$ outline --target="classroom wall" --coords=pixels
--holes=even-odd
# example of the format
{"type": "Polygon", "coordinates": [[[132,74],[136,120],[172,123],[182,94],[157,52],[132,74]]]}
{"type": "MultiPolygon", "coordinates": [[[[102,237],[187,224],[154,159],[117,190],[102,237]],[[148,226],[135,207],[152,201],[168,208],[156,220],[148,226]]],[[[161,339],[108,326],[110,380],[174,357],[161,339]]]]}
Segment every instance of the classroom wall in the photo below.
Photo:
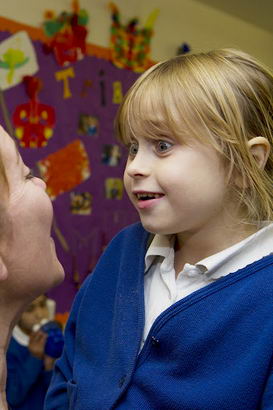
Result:
{"type": "MultiPolygon", "coordinates": [[[[273,68],[273,35],[269,32],[230,15],[193,0],[114,0],[120,11],[122,20],[126,22],[137,15],[142,25],[153,10],[158,8],[160,12],[154,27],[155,33],[152,43],[152,58],[157,61],[168,58],[175,55],[177,47],[184,42],[188,42],[194,51],[199,51],[222,47],[235,47],[240,48],[254,55],[273,68]]],[[[0,3],[0,16],[16,20],[34,26],[41,26],[44,11],[50,9],[58,12],[70,9],[71,0],[49,0],[45,2],[41,0],[11,0],[0,3]]],[[[88,41],[107,48],[109,40],[109,30],[111,19],[107,1],[101,0],[80,0],[81,7],[87,9],[90,15],[89,34],[88,41]]]]}
{"type": "MultiPolygon", "coordinates": [[[[120,157],[115,165],[105,160],[110,147],[117,144],[113,130],[113,122],[119,103],[114,96],[115,86],[120,86],[121,97],[136,79],[138,74],[129,70],[118,68],[104,57],[91,53],[68,68],[74,74],[69,77],[70,94],[65,96],[64,85],[57,77],[65,68],[58,65],[53,55],[45,53],[40,38],[32,39],[39,65],[39,77],[44,85],[40,96],[42,104],[47,104],[55,110],[56,122],[53,126],[53,136],[45,147],[34,149],[19,148],[24,161],[35,171],[45,161],[55,163],[65,150],[67,156],[72,144],[76,153],[85,152],[90,166],[86,179],[82,179],[68,189],[60,189],[59,175],[57,175],[58,192],[52,197],[55,217],[53,233],[58,255],[66,271],[64,283],[51,291],[50,295],[57,303],[57,313],[66,314],[69,310],[73,299],[85,277],[91,272],[99,256],[112,237],[122,228],[138,219],[137,213],[129,203],[127,196],[123,194],[121,180],[127,153],[124,147],[120,147],[120,157]],[[83,114],[98,121],[96,133],[83,132],[79,120],[83,114]],[[73,199],[78,200],[85,197],[90,199],[88,213],[80,213],[78,209],[73,209],[73,199]],[[120,189],[113,185],[118,180],[120,189]]],[[[116,0],[124,24],[137,15],[142,25],[157,7],[160,12],[155,24],[151,58],[156,61],[174,56],[178,47],[184,42],[188,43],[194,51],[206,50],[219,47],[236,47],[244,49],[273,67],[272,42],[272,34],[252,25],[193,0],[116,0]]],[[[34,27],[41,27],[45,10],[53,10],[57,15],[64,10],[71,11],[71,0],[48,0],[44,3],[40,0],[10,0],[0,3],[0,16],[34,27]]],[[[111,15],[107,2],[102,0],[80,0],[80,6],[88,11],[90,17],[88,42],[107,49],[110,35],[111,15]]],[[[26,102],[26,91],[22,83],[5,91],[5,99],[11,122],[17,107],[26,102]]],[[[71,162],[62,160],[58,165],[62,176],[70,181],[71,162]],[[69,170],[63,167],[69,163],[69,170]]],[[[11,34],[0,24],[1,43],[11,34]]],[[[0,124],[6,123],[0,109],[0,124]]],[[[89,47],[93,50],[99,48],[89,47]]]]}

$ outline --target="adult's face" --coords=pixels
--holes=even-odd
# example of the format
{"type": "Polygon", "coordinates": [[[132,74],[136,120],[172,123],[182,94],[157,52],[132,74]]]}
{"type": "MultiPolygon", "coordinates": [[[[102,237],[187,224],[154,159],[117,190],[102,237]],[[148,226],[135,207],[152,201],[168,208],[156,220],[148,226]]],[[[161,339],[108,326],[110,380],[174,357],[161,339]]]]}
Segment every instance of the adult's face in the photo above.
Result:
{"type": "Polygon", "coordinates": [[[53,240],[50,235],[53,216],[53,208],[50,200],[45,190],[47,185],[40,179],[30,175],[29,169],[24,163],[18,152],[14,142],[1,126],[0,131],[0,150],[9,188],[7,198],[4,199],[5,214],[9,220],[8,234],[2,248],[3,255],[5,260],[8,272],[8,281],[12,285],[11,292],[19,296],[24,294],[34,297],[42,293],[61,282],[64,276],[64,271],[57,257],[53,240]]]}

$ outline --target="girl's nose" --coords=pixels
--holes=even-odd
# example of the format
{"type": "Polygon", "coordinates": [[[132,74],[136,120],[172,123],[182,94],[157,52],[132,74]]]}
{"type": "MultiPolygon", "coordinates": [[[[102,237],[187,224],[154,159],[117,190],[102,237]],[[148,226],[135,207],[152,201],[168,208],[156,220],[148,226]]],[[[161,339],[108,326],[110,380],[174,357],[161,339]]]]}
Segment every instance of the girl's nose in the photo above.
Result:
{"type": "Polygon", "coordinates": [[[150,173],[150,167],[149,162],[146,157],[146,162],[144,157],[142,157],[138,153],[134,158],[128,161],[126,166],[125,171],[131,178],[139,178],[148,176],[150,173]]]}

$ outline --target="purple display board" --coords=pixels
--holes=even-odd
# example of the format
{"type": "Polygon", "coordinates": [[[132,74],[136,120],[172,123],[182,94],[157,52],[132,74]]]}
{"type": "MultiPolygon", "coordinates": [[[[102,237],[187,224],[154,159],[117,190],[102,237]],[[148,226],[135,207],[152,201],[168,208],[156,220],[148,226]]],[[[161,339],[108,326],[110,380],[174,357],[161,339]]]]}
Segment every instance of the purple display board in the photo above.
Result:
{"type": "MultiPolygon", "coordinates": [[[[44,53],[41,41],[33,42],[40,70],[35,75],[43,81],[43,87],[39,95],[39,101],[54,108],[56,119],[53,135],[46,146],[41,148],[18,148],[26,164],[36,172],[39,168],[36,164],[76,140],[81,141],[89,159],[91,175],[81,183],[66,192],[58,194],[53,201],[56,228],[53,233],[59,258],[65,268],[66,278],[62,285],[50,291],[49,296],[56,300],[58,313],[68,311],[80,285],[95,265],[105,246],[120,229],[138,219],[137,215],[120,185],[127,154],[125,149],[116,141],[113,130],[113,121],[118,108],[120,99],[136,79],[138,75],[130,71],[119,69],[106,60],[88,56],[74,64],[67,67],[58,66],[53,55],[44,53]],[[64,81],[57,80],[59,72],[72,68],[73,76],[68,78],[69,95],[65,99],[64,81]],[[60,241],[61,235],[65,242],[60,241]]],[[[2,92],[11,120],[17,106],[28,101],[25,85],[22,83],[2,92]]],[[[0,42],[9,37],[10,33],[0,31],[0,42]]],[[[57,173],[62,176],[67,168],[60,166],[57,173]]],[[[5,127],[4,114],[0,111],[0,123],[5,127]]],[[[31,240],[26,246],[31,246],[31,240]]]]}

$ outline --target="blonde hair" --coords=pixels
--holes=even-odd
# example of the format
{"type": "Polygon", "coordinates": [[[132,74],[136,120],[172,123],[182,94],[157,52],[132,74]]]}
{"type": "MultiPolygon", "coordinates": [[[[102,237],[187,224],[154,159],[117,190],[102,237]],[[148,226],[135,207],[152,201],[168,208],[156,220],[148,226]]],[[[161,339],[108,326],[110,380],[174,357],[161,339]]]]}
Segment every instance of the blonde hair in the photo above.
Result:
{"type": "Polygon", "coordinates": [[[273,173],[273,99],[273,80],[272,73],[260,63],[246,53],[232,49],[221,49],[204,53],[178,56],[155,65],[145,72],[135,83],[124,98],[116,118],[116,133],[121,142],[127,144],[136,136],[148,136],[149,138],[172,137],[183,143],[187,143],[194,139],[210,144],[223,155],[228,166],[230,179],[235,174],[240,175],[243,181],[241,187],[231,184],[236,197],[246,216],[246,222],[273,220],[273,191],[272,187],[273,173]],[[260,169],[249,149],[247,143],[250,139],[259,136],[265,137],[270,143],[271,151],[264,169],[260,169]]]}

